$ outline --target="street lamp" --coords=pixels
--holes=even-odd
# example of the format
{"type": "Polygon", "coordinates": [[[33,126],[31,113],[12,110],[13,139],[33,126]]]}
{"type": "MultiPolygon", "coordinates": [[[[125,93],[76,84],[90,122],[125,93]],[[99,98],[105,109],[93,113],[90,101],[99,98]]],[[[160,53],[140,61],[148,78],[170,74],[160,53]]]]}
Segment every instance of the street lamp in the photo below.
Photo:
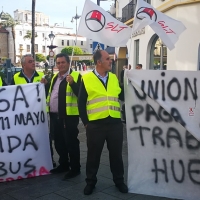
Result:
{"type": "Polygon", "coordinates": [[[46,47],[46,41],[48,41],[48,38],[45,36],[43,39],[44,42],[45,40],[45,50],[44,48],[45,52],[42,53],[45,53],[45,58],[47,54],[46,49],[47,45],[46,47]]]}
{"type": "Polygon", "coordinates": [[[81,16],[77,14],[77,5],[76,8],[76,15],[74,17],[73,16],[71,21],[73,24],[75,18],[76,21],[76,46],[77,44],[77,21],[81,16]]]}
{"type": "Polygon", "coordinates": [[[54,62],[54,54],[53,49],[57,47],[58,46],[53,45],[53,41],[55,37],[55,34],[54,36],[53,31],[50,31],[52,32],[48,35],[51,42],[51,45],[46,47],[50,48],[49,49],[49,64],[51,68],[52,72],[52,76],[53,76],[53,72],[54,62]]]}

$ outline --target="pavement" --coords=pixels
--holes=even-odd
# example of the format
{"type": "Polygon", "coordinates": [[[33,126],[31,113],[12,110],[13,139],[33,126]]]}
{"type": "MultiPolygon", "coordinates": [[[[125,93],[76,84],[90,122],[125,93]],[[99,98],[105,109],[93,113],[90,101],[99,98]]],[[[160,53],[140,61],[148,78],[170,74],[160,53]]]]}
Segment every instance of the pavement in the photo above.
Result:
{"type": "MultiPolygon", "coordinates": [[[[154,196],[142,195],[131,193],[124,194],[120,193],[114,185],[112,179],[112,175],[110,171],[109,162],[109,156],[108,151],[105,144],[102,153],[100,167],[97,175],[98,181],[96,187],[91,195],[87,196],[83,194],[83,190],[86,184],[85,181],[85,171],[87,152],[86,140],[86,136],[85,129],[82,123],[80,121],[79,126],[79,138],[80,142],[81,162],[81,174],[75,178],[65,181],[62,180],[65,174],[66,173],[48,175],[27,179],[9,182],[0,183],[0,200],[30,200],[34,199],[41,200],[64,200],[68,199],[75,200],[85,199],[92,200],[152,200],[170,200],[169,198],[155,197],[154,196]]],[[[127,180],[128,158],[127,147],[126,128],[124,125],[123,159],[124,160],[125,176],[125,183],[127,180]]],[[[54,150],[54,158],[57,163],[58,160],[58,156],[54,150]]]]}

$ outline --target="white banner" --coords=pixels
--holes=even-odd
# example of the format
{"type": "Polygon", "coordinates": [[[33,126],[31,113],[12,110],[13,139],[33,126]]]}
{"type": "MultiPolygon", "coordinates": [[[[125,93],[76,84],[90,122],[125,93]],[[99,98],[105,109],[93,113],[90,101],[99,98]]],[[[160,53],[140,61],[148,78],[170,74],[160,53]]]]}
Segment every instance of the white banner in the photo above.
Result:
{"type": "Polygon", "coordinates": [[[77,34],[99,42],[105,44],[109,46],[114,47],[126,46],[126,44],[131,36],[131,28],[128,26],[119,21],[110,14],[104,10],[102,8],[91,1],[90,0],[86,0],[79,25],[78,32],[77,34]]]}
{"type": "Polygon", "coordinates": [[[44,85],[40,83],[33,83],[29,84],[12,86],[0,87],[0,182],[11,181],[43,175],[49,174],[49,170],[52,169],[52,164],[49,143],[49,135],[46,108],[46,102],[44,85]]]}
{"type": "Polygon", "coordinates": [[[199,199],[200,193],[200,141],[200,129],[199,125],[200,113],[200,91],[198,77],[200,76],[200,72],[179,71],[141,70],[125,70],[125,77],[129,79],[128,84],[125,84],[125,97],[128,145],[128,158],[129,162],[128,171],[128,182],[129,192],[180,199],[195,200],[199,199]],[[194,135],[198,140],[193,137],[194,135]]]}
{"type": "Polygon", "coordinates": [[[148,25],[153,29],[155,33],[159,36],[166,46],[171,50],[175,47],[175,43],[177,42],[179,37],[182,32],[186,29],[182,22],[176,20],[170,17],[155,9],[154,7],[147,3],[143,0],[138,0],[137,3],[134,19],[133,26],[133,33],[143,28],[148,25]]]}

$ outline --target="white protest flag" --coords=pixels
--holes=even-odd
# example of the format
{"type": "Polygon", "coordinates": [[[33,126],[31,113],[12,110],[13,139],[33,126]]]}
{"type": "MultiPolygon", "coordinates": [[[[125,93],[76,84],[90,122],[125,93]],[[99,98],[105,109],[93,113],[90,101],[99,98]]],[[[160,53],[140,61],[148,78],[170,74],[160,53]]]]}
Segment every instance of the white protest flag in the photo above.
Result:
{"type": "Polygon", "coordinates": [[[131,28],[128,26],[119,21],[113,17],[107,12],[97,5],[91,1],[90,0],[86,0],[79,25],[78,32],[77,34],[99,42],[113,47],[119,47],[126,46],[126,44],[131,35],[131,28]]]}
{"type": "Polygon", "coordinates": [[[125,70],[125,82],[129,81],[125,86],[125,94],[126,124],[128,147],[128,187],[130,193],[142,194],[166,197],[175,199],[194,200],[199,199],[200,193],[199,187],[200,185],[200,176],[199,172],[200,164],[200,132],[199,122],[200,116],[199,82],[198,79],[200,72],[171,71],[149,70],[125,70]]]}
{"type": "Polygon", "coordinates": [[[44,84],[39,83],[30,83],[30,84],[7,86],[0,89],[0,169],[0,182],[5,182],[27,178],[50,174],[49,171],[53,168],[52,163],[49,142],[49,137],[48,122],[46,110],[46,101],[44,84]]]}
{"type": "Polygon", "coordinates": [[[143,28],[148,25],[153,29],[155,33],[159,36],[166,46],[171,50],[175,47],[175,43],[177,42],[179,37],[182,32],[186,29],[182,22],[176,20],[168,16],[157,10],[149,4],[142,0],[138,0],[137,3],[134,19],[133,25],[133,29],[132,31],[133,33],[143,28]]]}

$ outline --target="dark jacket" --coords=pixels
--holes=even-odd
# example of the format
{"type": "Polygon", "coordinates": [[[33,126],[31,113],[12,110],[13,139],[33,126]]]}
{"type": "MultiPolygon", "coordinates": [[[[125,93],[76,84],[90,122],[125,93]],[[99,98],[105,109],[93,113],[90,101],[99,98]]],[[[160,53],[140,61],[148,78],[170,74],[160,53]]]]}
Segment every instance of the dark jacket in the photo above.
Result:
{"type": "MultiPolygon", "coordinates": [[[[101,124],[116,123],[120,123],[121,121],[121,119],[117,118],[113,118],[110,116],[107,117],[107,118],[91,121],[88,120],[87,112],[86,108],[86,104],[88,95],[83,81],[82,80],[79,93],[78,100],[79,113],[81,118],[84,125],[87,125],[88,123],[101,124]]],[[[124,100],[124,90],[122,86],[121,88],[121,93],[119,94],[119,98],[120,100],[124,100]]],[[[106,84],[106,86],[100,78],[99,81],[101,81],[105,88],[107,88],[107,84],[109,80],[109,75],[106,84]]],[[[93,72],[94,74],[94,71],[93,72]]]]}
{"type": "MultiPolygon", "coordinates": [[[[66,89],[68,82],[67,83],[66,79],[63,79],[60,84],[59,86],[58,97],[58,114],[60,118],[68,117],[70,117],[66,115],[66,89]]],[[[70,85],[72,89],[74,94],[78,97],[79,90],[81,82],[81,77],[80,73],[78,79],[77,83],[75,82],[74,81],[72,85],[70,85]]],[[[51,89],[52,90],[55,83],[58,77],[58,75],[54,78],[51,89]]],[[[71,118],[76,117],[78,116],[70,116],[71,118]]],[[[72,73],[72,69],[70,69],[70,74],[72,73]]],[[[51,109],[50,107],[50,111],[51,113],[51,109]]]]}
{"type": "Polygon", "coordinates": [[[2,81],[2,86],[7,86],[6,82],[3,80],[4,79],[0,77],[2,81]]]}

